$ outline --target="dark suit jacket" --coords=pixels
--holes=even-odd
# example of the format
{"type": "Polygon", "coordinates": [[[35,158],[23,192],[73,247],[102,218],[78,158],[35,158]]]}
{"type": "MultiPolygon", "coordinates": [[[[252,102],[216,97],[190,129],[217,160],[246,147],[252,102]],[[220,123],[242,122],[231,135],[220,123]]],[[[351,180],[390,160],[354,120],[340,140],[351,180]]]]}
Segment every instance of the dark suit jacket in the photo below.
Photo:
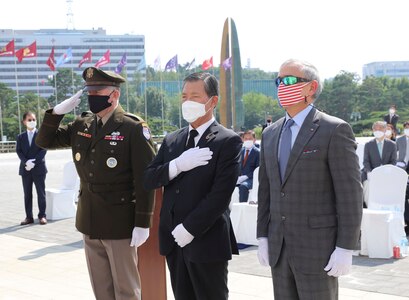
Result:
{"type": "Polygon", "coordinates": [[[150,189],[164,187],[163,202],[160,217],[159,235],[160,253],[167,256],[174,247],[178,247],[171,233],[176,226],[181,223],[194,237],[193,241],[184,247],[184,254],[191,262],[206,262],[225,261],[231,259],[231,253],[237,253],[237,246],[227,211],[230,201],[240,170],[239,162],[242,145],[240,137],[232,131],[215,122],[204,132],[197,145],[201,148],[209,147],[213,154],[212,158],[207,165],[198,167],[187,172],[183,172],[169,182],[169,162],[183,154],[188,134],[188,126],[167,135],[162,144],[156,157],[146,170],[144,178],[145,188],[150,189]]]}
{"type": "Polygon", "coordinates": [[[391,119],[390,114],[386,114],[384,117],[384,121],[389,124],[393,125],[394,128],[396,132],[397,129],[397,123],[399,119],[399,116],[395,114],[394,114],[391,119]]]}
{"type": "Polygon", "coordinates": [[[246,150],[245,148],[242,149],[241,154],[241,164],[240,162],[241,168],[241,175],[245,175],[248,176],[248,179],[252,179],[254,170],[259,166],[260,152],[260,150],[256,147],[254,145],[250,152],[245,165],[243,166],[242,162],[243,162],[246,150]]]}
{"type": "Polygon", "coordinates": [[[364,148],[364,152],[363,169],[361,175],[362,182],[367,180],[367,173],[372,171],[373,169],[382,165],[391,164],[396,166],[397,156],[397,150],[395,142],[385,139],[384,138],[384,143],[382,151],[382,158],[380,157],[379,152],[377,145],[376,138],[366,143],[364,148]]]}
{"type": "Polygon", "coordinates": [[[37,146],[35,142],[35,139],[38,133],[36,132],[33,137],[32,141],[31,146],[29,144],[27,131],[17,136],[16,147],[16,152],[20,160],[19,175],[25,176],[30,173],[34,175],[43,175],[47,173],[47,170],[45,162],[45,156],[47,151],[37,146]],[[28,159],[36,159],[33,161],[35,164],[34,168],[29,171],[25,170],[25,165],[28,159]]]}
{"type": "Polygon", "coordinates": [[[356,145],[352,129],[346,122],[318,111],[314,107],[305,119],[292,148],[283,181],[281,184],[278,162],[278,147],[280,134],[284,123],[284,117],[265,130],[262,135],[259,176],[257,237],[268,237],[269,245],[269,261],[272,268],[277,264],[285,238],[286,247],[295,268],[300,272],[311,274],[323,274],[323,270],[336,246],[346,249],[357,249],[362,215],[362,189],[358,158],[355,151],[356,145]]]}

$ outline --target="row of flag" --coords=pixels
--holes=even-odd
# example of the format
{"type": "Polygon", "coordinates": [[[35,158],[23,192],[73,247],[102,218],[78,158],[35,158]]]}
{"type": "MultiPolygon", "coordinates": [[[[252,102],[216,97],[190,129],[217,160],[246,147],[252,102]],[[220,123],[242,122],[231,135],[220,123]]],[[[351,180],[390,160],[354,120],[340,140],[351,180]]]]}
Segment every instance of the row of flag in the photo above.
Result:
{"type": "MultiPolygon", "coordinates": [[[[36,40],[28,46],[15,51],[14,39],[0,50],[0,57],[5,56],[16,56],[19,63],[25,58],[37,57],[37,51],[36,40]]],[[[52,71],[64,64],[72,60],[73,56],[71,47],[70,46],[56,61],[54,51],[54,47],[52,47],[51,52],[46,62],[46,63],[52,71]]],[[[176,54],[165,64],[165,71],[172,70],[177,70],[178,62],[178,58],[176,54]]],[[[110,61],[110,50],[107,50],[103,56],[96,62],[95,67],[98,68],[109,63],[110,61]]],[[[92,51],[91,48],[85,53],[78,66],[80,68],[85,63],[91,63],[92,59],[92,51]]],[[[115,68],[115,73],[121,73],[122,69],[127,63],[126,53],[125,52],[115,68]]],[[[207,70],[213,67],[213,57],[210,57],[210,59],[206,59],[202,64],[202,70],[207,70]]],[[[226,71],[232,67],[232,60],[230,56],[222,62],[221,65],[226,71]]],[[[137,72],[146,68],[145,56],[144,56],[137,66],[137,72]]],[[[160,57],[157,57],[154,62],[154,67],[156,70],[160,69],[160,57]]],[[[193,69],[195,66],[195,59],[193,59],[186,69],[193,69]]]]}

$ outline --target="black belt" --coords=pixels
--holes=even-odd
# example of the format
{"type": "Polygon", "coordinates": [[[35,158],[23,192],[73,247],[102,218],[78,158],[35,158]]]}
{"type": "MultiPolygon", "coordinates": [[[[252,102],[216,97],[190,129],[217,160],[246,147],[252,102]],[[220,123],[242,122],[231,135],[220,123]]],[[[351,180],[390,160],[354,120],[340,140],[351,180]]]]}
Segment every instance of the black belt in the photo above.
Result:
{"type": "Polygon", "coordinates": [[[132,182],[127,182],[129,183],[123,183],[103,184],[98,184],[86,183],[86,187],[87,186],[89,191],[92,192],[96,193],[109,192],[117,192],[124,191],[133,190],[134,187],[132,182]]]}

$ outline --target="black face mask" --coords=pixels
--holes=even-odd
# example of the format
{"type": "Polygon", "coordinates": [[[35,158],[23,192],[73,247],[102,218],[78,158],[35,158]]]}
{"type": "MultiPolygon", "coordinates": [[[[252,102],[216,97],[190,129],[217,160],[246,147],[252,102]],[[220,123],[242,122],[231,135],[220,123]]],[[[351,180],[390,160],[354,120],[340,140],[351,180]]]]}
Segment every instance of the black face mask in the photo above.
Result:
{"type": "Polygon", "coordinates": [[[88,95],[88,101],[91,112],[95,113],[95,114],[100,112],[105,109],[111,106],[113,104],[108,102],[108,101],[110,97],[114,91],[112,91],[110,95],[88,95]]]}

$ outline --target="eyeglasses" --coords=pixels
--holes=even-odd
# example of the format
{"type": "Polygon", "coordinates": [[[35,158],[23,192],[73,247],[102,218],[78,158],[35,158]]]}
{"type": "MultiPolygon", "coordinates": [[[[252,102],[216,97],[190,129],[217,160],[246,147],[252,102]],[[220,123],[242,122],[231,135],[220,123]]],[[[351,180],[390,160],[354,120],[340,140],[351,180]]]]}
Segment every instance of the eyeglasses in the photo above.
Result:
{"type": "Polygon", "coordinates": [[[287,86],[289,85],[293,85],[302,82],[310,82],[311,80],[294,76],[286,76],[284,77],[278,77],[275,79],[275,83],[277,87],[282,83],[287,86]]]}

